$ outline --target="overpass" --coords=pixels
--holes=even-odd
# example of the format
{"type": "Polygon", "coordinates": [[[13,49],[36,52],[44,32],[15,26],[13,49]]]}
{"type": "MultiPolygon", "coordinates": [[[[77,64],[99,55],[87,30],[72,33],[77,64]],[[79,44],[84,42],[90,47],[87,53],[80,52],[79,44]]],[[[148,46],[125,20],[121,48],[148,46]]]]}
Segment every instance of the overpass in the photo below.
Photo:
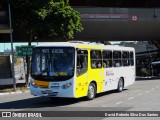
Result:
{"type": "Polygon", "coordinates": [[[126,41],[124,40],[133,41],[151,41],[157,45],[160,49],[160,42],[158,42],[160,39],[160,33],[159,35],[160,27],[160,9],[158,8],[103,8],[97,7],[93,8],[89,7],[84,7],[86,8],[74,8],[81,13],[83,28],[84,26],[84,31],[83,31],[75,36],[76,39],[87,40],[98,40],[102,41],[111,40],[126,41]]]}
{"type": "MultiPolygon", "coordinates": [[[[117,8],[99,7],[77,6],[73,8],[79,12],[80,12],[84,29],[82,32],[75,35],[75,39],[81,40],[102,41],[111,41],[115,40],[122,41],[128,40],[126,41],[135,41],[133,40],[140,41],[151,41],[157,45],[160,49],[160,42],[157,41],[160,40],[160,33],[159,35],[160,27],[160,8],[117,8]]],[[[8,33],[10,32],[8,28],[9,28],[7,22],[7,12],[0,8],[0,38],[0,42],[10,42],[8,33]]],[[[14,29],[13,32],[13,41],[16,42],[27,42],[27,36],[24,30],[18,29],[14,29]]],[[[54,40],[52,40],[46,39],[48,40],[40,39],[36,39],[38,40],[32,40],[36,42],[39,41],[44,41],[49,42],[54,40]]]]}

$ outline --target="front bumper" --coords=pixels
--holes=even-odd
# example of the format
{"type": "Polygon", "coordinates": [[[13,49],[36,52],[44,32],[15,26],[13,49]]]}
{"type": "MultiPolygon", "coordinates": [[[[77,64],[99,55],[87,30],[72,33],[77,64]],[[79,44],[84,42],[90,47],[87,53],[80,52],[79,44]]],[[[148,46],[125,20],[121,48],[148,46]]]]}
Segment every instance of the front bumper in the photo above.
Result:
{"type": "Polygon", "coordinates": [[[40,88],[38,87],[36,88],[31,85],[30,86],[30,91],[31,95],[38,96],[54,97],[63,97],[70,98],[74,98],[74,96],[73,87],[72,87],[65,89],[64,89],[60,87],[54,87],[49,89],[45,88],[40,88]]]}

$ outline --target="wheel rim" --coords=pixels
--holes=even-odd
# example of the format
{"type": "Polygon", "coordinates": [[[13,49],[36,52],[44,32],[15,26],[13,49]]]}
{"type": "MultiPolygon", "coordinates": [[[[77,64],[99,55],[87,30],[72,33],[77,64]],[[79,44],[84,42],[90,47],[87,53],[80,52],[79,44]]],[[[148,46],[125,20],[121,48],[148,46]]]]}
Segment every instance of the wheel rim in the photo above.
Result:
{"type": "Polygon", "coordinates": [[[94,87],[91,85],[90,84],[88,92],[89,98],[93,98],[95,93],[94,87]]]}

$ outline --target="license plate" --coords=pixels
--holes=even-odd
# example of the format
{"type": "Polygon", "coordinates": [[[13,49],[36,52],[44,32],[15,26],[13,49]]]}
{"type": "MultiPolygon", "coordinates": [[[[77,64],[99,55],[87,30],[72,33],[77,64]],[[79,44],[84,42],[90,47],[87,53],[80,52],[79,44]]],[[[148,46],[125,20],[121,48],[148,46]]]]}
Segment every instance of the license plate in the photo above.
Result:
{"type": "Polygon", "coordinates": [[[46,92],[48,95],[53,93],[54,92],[50,90],[46,90],[46,92]]]}

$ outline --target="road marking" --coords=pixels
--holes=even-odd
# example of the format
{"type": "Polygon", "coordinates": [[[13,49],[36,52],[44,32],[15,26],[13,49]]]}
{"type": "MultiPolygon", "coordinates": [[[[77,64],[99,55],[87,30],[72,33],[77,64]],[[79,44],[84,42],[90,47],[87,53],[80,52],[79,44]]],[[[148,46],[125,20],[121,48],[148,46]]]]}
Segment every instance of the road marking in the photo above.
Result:
{"type": "Polygon", "coordinates": [[[146,93],[150,92],[148,91],[144,92],[146,93]]]}
{"type": "Polygon", "coordinates": [[[128,98],[128,100],[130,100],[134,98],[135,97],[132,97],[128,98]]]}
{"type": "Polygon", "coordinates": [[[116,103],[116,105],[123,103],[123,101],[116,103]]]}
{"type": "Polygon", "coordinates": [[[139,95],[137,96],[144,95],[140,93],[141,94],[137,94],[139,95]]]}
{"type": "Polygon", "coordinates": [[[154,88],[150,89],[152,90],[156,89],[154,88]]]}
{"type": "Polygon", "coordinates": [[[106,105],[102,105],[101,107],[108,107],[106,105]]]}

